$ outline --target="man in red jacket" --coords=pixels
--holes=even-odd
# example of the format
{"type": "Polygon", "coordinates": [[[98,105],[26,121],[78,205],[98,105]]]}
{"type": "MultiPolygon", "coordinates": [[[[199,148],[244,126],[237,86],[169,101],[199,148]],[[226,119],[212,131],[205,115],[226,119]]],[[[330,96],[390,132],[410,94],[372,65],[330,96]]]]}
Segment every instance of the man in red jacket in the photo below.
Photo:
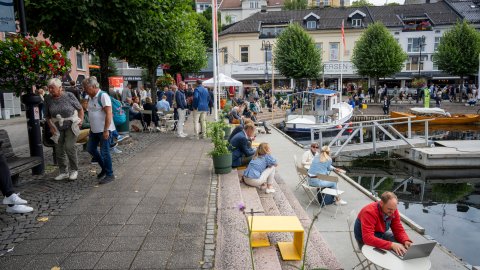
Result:
{"type": "Polygon", "coordinates": [[[354,228],[355,237],[361,248],[364,244],[379,248],[390,250],[390,249],[394,250],[397,254],[401,255],[405,254],[406,250],[410,247],[412,243],[402,226],[399,213],[397,209],[398,200],[395,194],[391,192],[384,192],[381,196],[381,201],[370,203],[361,210],[356,220],[354,228]]]}

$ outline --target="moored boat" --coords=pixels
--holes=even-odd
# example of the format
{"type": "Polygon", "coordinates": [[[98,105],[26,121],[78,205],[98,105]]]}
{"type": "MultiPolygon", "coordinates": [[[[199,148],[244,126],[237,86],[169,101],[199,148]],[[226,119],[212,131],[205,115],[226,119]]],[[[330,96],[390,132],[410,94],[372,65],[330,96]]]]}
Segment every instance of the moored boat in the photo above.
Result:
{"type": "Polygon", "coordinates": [[[428,124],[442,125],[463,124],[469,124],[474,123],[480,120],[480,115],[476,114],[450,114],[444,110],[439,108],[410,108],[409,112],[400,112],[394,111],[390,113],[390,118],[412,117],[416,120],[433,119],[428,124]]]}

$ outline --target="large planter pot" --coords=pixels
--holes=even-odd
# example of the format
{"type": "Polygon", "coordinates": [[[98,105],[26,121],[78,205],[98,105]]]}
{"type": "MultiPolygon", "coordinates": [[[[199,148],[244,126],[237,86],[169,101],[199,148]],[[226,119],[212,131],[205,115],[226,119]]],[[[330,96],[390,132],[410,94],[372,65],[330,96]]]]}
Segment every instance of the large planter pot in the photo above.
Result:
{"type": "Polygon", "coordinates": [[[224,139],[227,140],[228,140],[229,137],[231,133],[231,127],[230,125],[224,128],[224,130],[225,136],[224,134],[224,139]]]}
{"type": "Polygon", "coordinates": [[[213,156],[212,158],[213,160],[214,170],[216,174],[226,174],[231,172],[232,168],[232,153],[222,155],[218,156],[213,156]]]}

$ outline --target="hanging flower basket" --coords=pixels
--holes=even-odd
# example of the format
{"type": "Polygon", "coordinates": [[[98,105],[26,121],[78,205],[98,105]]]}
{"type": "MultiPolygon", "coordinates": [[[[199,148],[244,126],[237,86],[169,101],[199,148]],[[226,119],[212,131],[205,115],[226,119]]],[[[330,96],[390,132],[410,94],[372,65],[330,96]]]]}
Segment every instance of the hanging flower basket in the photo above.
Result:
{"type": "Polygon", "coordinates": [[[14,92],[18,96],[25,90],[35,86],[39,87],[45,85],[50,78],[64,76],[69,70],[71,64],[64,51],[48,41],[40,40],[30,37],[13,36],[8,38],[4,41],[0,41],[0,89],[14,92]]]}

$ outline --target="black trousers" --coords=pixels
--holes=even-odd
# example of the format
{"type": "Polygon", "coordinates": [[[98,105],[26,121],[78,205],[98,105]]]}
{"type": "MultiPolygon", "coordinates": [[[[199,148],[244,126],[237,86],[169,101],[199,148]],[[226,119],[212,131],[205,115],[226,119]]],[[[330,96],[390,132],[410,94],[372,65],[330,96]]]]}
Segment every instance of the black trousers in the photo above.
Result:
{"type": "Polygon", "coordinates": [[[0,154],[0,171],[3,173],[0,173],[0,187],[1,191],[4,196],[8,197],[14,193],[13,186],[11,178],[10,171],[5,158],[3,154],[0,154]]]}

